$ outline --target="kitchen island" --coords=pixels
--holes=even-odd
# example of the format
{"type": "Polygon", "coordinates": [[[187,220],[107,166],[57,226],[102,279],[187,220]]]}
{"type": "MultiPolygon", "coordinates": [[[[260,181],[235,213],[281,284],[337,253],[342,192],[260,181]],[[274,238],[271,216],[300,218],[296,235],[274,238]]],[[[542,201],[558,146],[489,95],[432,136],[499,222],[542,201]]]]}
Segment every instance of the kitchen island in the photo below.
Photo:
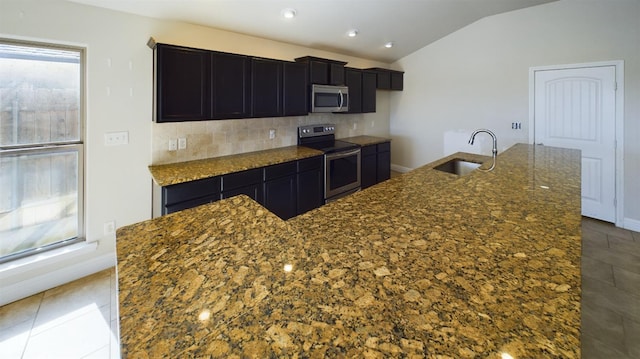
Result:
{"type": "Polygon", "coordinates": [[[121,348],[126,357],[379,357],[504,357],[580,357],[580,281],[581,227],[580,204],[580,151],[519,144],[499,155],[496,170],[459,176],[432,169],[449,158],[478,159],[474,155],[456,154],[284,222],[245,196],[239,196],[121,228],[117,233],[117,245],[121,348]]]}

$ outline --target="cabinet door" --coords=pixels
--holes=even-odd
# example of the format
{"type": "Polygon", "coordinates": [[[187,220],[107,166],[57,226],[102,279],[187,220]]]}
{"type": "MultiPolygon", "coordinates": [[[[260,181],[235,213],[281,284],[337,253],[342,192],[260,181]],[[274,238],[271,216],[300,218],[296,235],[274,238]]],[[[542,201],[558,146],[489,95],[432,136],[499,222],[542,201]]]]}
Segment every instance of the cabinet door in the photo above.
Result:
{"type": "Polygon", "coordinates": [[[258,168],[235,173],[223,175],[221,179],[221,187],[222,193],[221,198],[229,198],[241,194],[245,194],[262,204],[262,194],[263,172],[263,168],[258,168]]]}
{"type": "Polygon", "coordinates": [[[324,85],[329,84],[329,64],[324,61],[310,60],[308,63],[309,67],[310,83],[313,84],[322,84],[324,85]]]}
{"type": "Polygon", "coordinates": [[[378,144],[377,147],[378,152],[377,155],[377,182],[381,182],[390,178],[390,142],[385,142],[387,143],[378,144]]]}
{"type": "Polygon", "coordinates": [[[349,89],[349,113],[362,113],[362,75],[361,71],[354,69],[346,69],[345,72],[346,80],[346,84],[349,89]]]}
{"type": "Polygon", "coordinates": [[[222,192],[221,197],[223,199],[233,197],[238,195],[243,194],[248,196],[257,202],[262,204],[262,184],[253,184],[243,187],[237,188],[230,190],[222,192]]]}
{"type": "Polygon", "coordinates": [[[390,88],[391,90],[395,90],[402,91],[403,89],[403,73],[401,72],[391,72],[390,79],[390,88]]]}
{"type": "Polygon", "coordinates": [[[212,70],[213,92],[212,114],[215,119],[243,118],[251,117],[250,64],[250,58],[246,56],[220,53],[212,53],[212,70]]]}
{"type": "Polygon", "coordinates": [[[215,195],[207,196],[194,199],[182,202],[167,205],[163,206],[162,211],[162,215],[173,213],[178,211],[195,207],[201,205],[214,202],[220,200],[220,193],[215,195]]]}
{"type": "Polygon", "coordinates": [[[376,74],[373,72],[362,71],[362,111],[360,112],[367,113],[372,113],[376,112],[376,74]]]}
{"type": "Polygon", "coordinates": [[[215,195],[220,193],[220,177],[213,177],[162,187],[162,195],[163,205],[172,204],[188,200],[206,196],[215,195]]]}
{"type": "Polygon", "coordinates": [[[283,115],[282,100],[282,90],[283,92],[282,82],[283,78],[282,73],[283,69],[281,61],[266,59],[252,58],[251,74],[252,84],[251,88],[252,108],[252,117],[278,117],[283,115]]]}
{"type": "Polygon", "coordinates": [[[329,84],[332,85],[344,85],[346,84],[345,77],[345,72],[344,65],[336,63],[330,63],[329,76],[330,74],[329,80],[329,84]]]}
{"type": "Polygon", "coordinates": [[[210,52],[202,50],[159,44],[154,51],[155,67],[155,82],[156,110],[155,118],[157,122],[166,122],[211,119],[210,67],[211,61],[210,52]]]}
{"type": "Polygon", "coordinates": [[[286,220],[296,215],[296,174],[293,174],[264,182],[264,206],[270,211],[282,219],[286,220]]]}
{"type": "Polygon", "coordinates": [[[391,73],[386,70],[382,69],[377,71],[377,89],[383,89],[387,90],[391,89],[391,73]]]}
{"type": "Polygon", "coordinates": [[[309,110],[308,105],[308,101],[309,97],[308,92],[308,66],[304,63],[284,62],[283,66],[284,66],[283,111],[284,116],[301,116],[308,115],[309,110]]]}
{"type": "Polygon", "coordinates": [[[317,156],[297,161],[298,166],[297,185],[297,214],[301,214],[313,209],[320,207],[324,201],[324,156],[317,156]]]}
{"type": "Polygon", "coordinates": [[[361,148],[361,186],[363,189],[371,186],[377,184],[377,164],[376,145],[369,145],[361,148]]]}
{"type": "Polygon", "coordinates": [[[220,199],[220,177],[214,177],[162,187],[162,215],[216,201],[220,199]]]}

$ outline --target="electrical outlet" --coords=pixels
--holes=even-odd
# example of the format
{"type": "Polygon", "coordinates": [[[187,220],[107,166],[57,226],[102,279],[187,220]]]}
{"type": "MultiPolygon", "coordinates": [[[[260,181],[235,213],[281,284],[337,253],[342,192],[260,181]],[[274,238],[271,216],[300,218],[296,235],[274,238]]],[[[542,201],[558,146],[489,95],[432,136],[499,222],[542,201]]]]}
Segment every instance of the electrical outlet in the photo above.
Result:
{"type": "Polygon", "coordinates": [[[269,139],[274,139],[276,136],[276,130],[274,129],[270,129],[269,132],[269,139]]]}
{"type": "Polygon", "coordinates": [[[177,149],[177,140],[175,139],[170,139],[169,142],[169,151],[176,151],[177,149]]]}
{"type": "Polygon", "coordinates": [[[128,132],[126,131],[123,131],[119,132],[108,132],[104,134],[104,137],[105,145],[110,146],[123,145],[128,144],[128,132]]]}
{"type": "Polygon", "coordinates": [[[115,232],[115,221],[107,221],[109,222],[105,222],[104,225],[103,229],[104,231],[104,235],[108,235],[116,233],[115,232]]]}
{"type": "Polygon", "coordinates": [[[187,145],[187,141],[186,138],[179,138],[178,141],[178,150],[182,150],[186,149],[187,145]]]}
{"type": "Polygon", "coordinates": [[[354,122],[353,125],[353,130],[356,130],[357,128],[357,122],[354,122]]]}

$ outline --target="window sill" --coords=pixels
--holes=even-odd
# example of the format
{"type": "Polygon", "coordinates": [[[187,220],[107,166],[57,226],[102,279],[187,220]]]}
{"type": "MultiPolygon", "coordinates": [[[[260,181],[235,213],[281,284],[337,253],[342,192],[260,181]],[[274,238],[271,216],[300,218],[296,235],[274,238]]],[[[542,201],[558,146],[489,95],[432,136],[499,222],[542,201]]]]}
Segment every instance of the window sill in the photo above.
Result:
{"type": "Polygon", "coordinates": [[[30,271],[42,268],[86,254],[96,250],[98,245],[98,242],[82,242],[55,249],[39,254],[33,255],[15,260],[10,262],[0,264],[0,280],[30,271]]]}

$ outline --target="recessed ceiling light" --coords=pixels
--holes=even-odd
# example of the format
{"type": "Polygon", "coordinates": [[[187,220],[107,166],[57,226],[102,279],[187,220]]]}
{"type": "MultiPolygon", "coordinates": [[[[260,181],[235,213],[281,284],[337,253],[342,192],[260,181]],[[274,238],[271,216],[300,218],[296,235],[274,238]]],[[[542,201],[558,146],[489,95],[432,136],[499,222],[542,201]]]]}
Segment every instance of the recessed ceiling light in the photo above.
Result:
{"type": "Polygon", "coordinates": [[[394,45],[394,43],[392,42],[387,42],[384,46],[387,48],[392,48],[394,45]]]}
{"type": "Polygon", "coordinates": [[[296,10],[291,8],[286,8],[288,9],[283,9],[281,13],[284,18],[291,19],[295,17],[296,15],[296,10]]]}
{"type": "Polygon", "coordinates": [[[347,31],[348,38],[349,37],[356,37],[358,34],[358,30],[354,29],[347,31]]]}

